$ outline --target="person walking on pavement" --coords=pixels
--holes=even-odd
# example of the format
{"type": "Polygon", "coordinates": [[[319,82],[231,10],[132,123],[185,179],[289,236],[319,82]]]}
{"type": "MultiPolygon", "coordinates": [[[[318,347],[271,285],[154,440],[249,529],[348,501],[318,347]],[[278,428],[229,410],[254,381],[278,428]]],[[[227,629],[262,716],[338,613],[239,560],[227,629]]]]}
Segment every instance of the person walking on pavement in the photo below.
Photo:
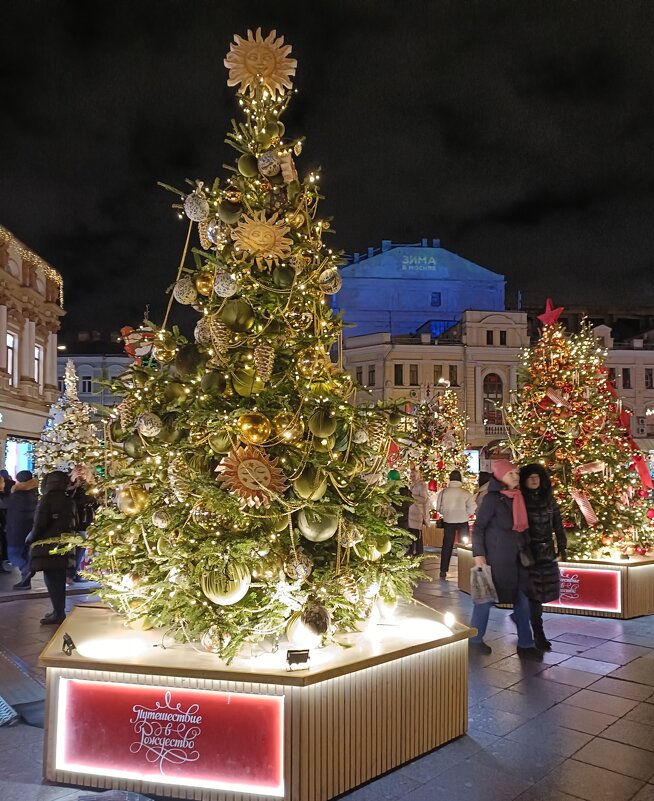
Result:
{"type": "Polygon", "coordinates": [[[545,635],[543,621],[543,604],[558,599],[560,594],[560,575],[557,557],[566,560],[567,539],[563,526],[559,507],[553,496],[549,472],[540,464],[528,464],[520,469],[520,486],[525,502],[529,524],[529,541],[528,548],[534,563],[529,569],[532,588],[529,597],[531,623],[537,648],[549,651],[552,647],[545,635]]]}
{"type": "Polygon", "coordinates": [[[492,476],[492,473],[485,471],[480,471],[478,475],[478,487],[473,496],[478,510],[483,499],[487,495],[489,482],[492,476]]]}
{"type": "MultiPolygon", "coordinates": [[[[91,472],[85,464],[78,464],[73,469],[70,477],[71,483],[69,492],[75,503],[77,521],[76,532],[86,540],[88,527],[92,524],[98,503],[91,491],[91,472]]],[[[85,547],[78,545],[75,549],[75,564],[70,568],[67,583],[76,583],[85,581],[80,572],[86,551],[85,547]]]]}
{"type": "MultiPolygon", "coordinates": [[[[528,597],[529,577],[527,569],[521,564],[520,555],[527,538],[528,520],[523,496],[519,488],[519,474],[517,468],[506,459],[494,463],[488,491],[478,510],[472,533],[474,567],[490,564],[493,583],[498,597],[498,604],[513,604],[514,618],[518,631],[517,654],[521,658],[543,661],[542,652],[535,647],[530,621],[530,613],[528,597]]],[[[477,634],[468,641],[472,652],[489,654],[492,650],[483,640],[487,627],[492,601],[474,604],[470,625],[477,629],[477,634]]]]}
{"type": "Polygon", "coordinates": [[[408,529],[414,538],[407,551],[407,555],[422,555],[424,551],[422,528],[430,522],[429,505],[429,490],[418,469],[414,468],[410,472],[409,488],[413,500],[408,510],[408,529]]]}
{"type": "Polygon", "coordinates": [[[453,470],[449,475],[448,485],[439,491],[436,498],[436,511],[442,516],[444,531],[440,565],[440,579],[446,579],[449,567],[455,540],[458,534],[459,539],[469,533],[469,517],[475,513],[477,507],[472,494],[462,487],[462,476],[460,470],[453,470]]]}
{"type": "Polygon", "coordinates": [[[43,483],[43,496],[37,506],[32,531],[28,538],[28,542],[31,546],[30,557],[30,566],[33,571],[43,570],[44,580],[53,607],[53,611],[40,620],[42,625],[60,624],[65,618],[66,569],[70,558],[65,554],[51,554],[50,551],[56,546],[52,544],[40,544],[41,541],[60,537],[74,532],[76,527],[76,513],[75,502],[67,492],[69,485],[69,475],[62,471],[53,471],[45,476],[43,483]]]}
{"type": "Polygon", "coordinates": [[[29,470],[18,471],[17,480],[13,485],[9,497],[0,497],[0,504],[6,512],[6,529],[8,553],[10,563],[20,571],[20,581],[12,586],[14,590],[30,590],[32,574],[29,565],[28,547],[25,542],[33,526],[34,516],[38,501],[38,482],[29,470]]]}
{"type": "MultiPolygon", "coordinates": [[[[0,509],[0,572],[11,573],[13,568],[8,557],[8,547],[6,533],[6,510],[3,505],[0,509]]],[[[9,497],[13,484],[15,483],[6,469],[0,470],[0,503],[9,497]]]]}

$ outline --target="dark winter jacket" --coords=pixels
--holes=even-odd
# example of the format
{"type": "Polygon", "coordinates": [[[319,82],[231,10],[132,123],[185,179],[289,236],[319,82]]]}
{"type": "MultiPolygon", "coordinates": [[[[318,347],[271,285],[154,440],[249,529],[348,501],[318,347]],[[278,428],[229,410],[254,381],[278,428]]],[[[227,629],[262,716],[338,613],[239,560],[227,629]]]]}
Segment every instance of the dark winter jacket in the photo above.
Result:
{"type": "Polygon", "coordinates": [[[396,526],[400,528],[407,530],[409,529],[409,508],[413,502],[411,493],[406,485],[402,485],[399,490],[399,493],[403,499],[401,503],[395,504],[395,508],[399,514],[396,526]]]}
{"type": "Polygon", "coordinates": [[[95,496],[89,493],[90,486],[85,482],[78,484],[73,484],[70,489],[70,493],[75,503],[77,520],[76,531],[85,533],[93,521],[96,509],[98,505],[95,496]]]}
{"type": "Polygon", "coordinates": [[[43,490],[44,494],[37,506],[32,533],[29,539],[32,544],[30,552],[30,568],[35,571],[50,569],[65,569],[68,564],[68,555],[51,555],[50,551],[55,545],[50,544],[40,545],[40,541],[59,537],[64,534],[76,532],[76,509],[74,500],[66,491],[69,486],[69,479],[66,473],[59,471],[54,471],[46,476],[43,482],[43,490]]]}
{"type": "Polygon", "coordinates": [[[519,533],[513,530],[513,522],[512,499],[501,494],[505,486],[494,477],[489,480],[489,489],[478,510],[472,533],[473,556],[484,556],[491,567],[493,581],[498,595],[499,603],[513,603],[519,589],[528,594],[529,586],[529,573],[519,562],[519,553],[526,543],[525,533],[519,533]]]}
{"type": "Polygon", "coordinates": [[[566,557],[567,539],[563,527],[559,508],[552,495],[550,478],[548,473],[542,466],[534,464],[521,469],[521,485],[529,522],[529,549],[535,564],[529,569],[532,585],[530,597],[543,603],[558,599],[560,592],[560,577],[557,556],[566,557]],[[526,488],[526,479],[535,472],[540,476],[540,487],[536,489],[526,488]]]}
{"type": "Polygon", "coordinates": [[[8,497],[3,497],[0,502],[6,511],[6,533],[8,545],[20,547],[24,545],[27,536],[32,529],[35,511],[38,501],[38,482],[35,478],[29,481],[15,483],[8,497]]]}

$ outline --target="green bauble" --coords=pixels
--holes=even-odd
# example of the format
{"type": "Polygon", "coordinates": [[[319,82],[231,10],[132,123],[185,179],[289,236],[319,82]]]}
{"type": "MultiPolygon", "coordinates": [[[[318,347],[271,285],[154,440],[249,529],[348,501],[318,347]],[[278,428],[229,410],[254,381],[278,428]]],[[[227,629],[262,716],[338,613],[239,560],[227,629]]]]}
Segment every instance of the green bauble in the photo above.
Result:
{"type": "Polygon", "coordinates": [[[277,288],[286,289],[291,287],[295,279],[295,270],[290,267],[278,266],[273,270],[272,277],[273,283],[277,288]]]}
{"type": "Polygon", "coordinates": [[[264,382],[256,376],[254,369],[248,370],[244,368],[240,368],[235,370],[232,376],[232,384],[235,392],[242,397],[248,397],[259,394],[264,388],[264,382]]]}
{"type": "Polygon", "coordinates": [[[127,433],[121,428],[119,420],[116,420],[111,423],[109,428],[111,440],[115,442],[121,442],[127,437],[127,433]]]}
{"type": "Polygon", "coordinates": [[[224,374],[218,371],[209,371],[202,376],[200,383],[202,390],[207,393],[219,395],[225,391],[227,384],[224,374]]]}
{"type": "Polygon", "coordinates": [[[232,440],[227,431],[222,431],[209,436],[208,443],[212,451],[219,454],[223,454],[229,452],[232,448],[232,440]]]}
{"type": "Polygon", "coordinates": [[[145,453],[145,449],[142,440],[138,434],[131,434],[123,441],[123,448],[126,454],[131,458],[141,458],[145,453]]]}
{"type": "Polygon", "coordinates": [[[200,366],[204,363],[205,357],[204,355],[195,344],[187,344],[180,349],[177,353],[174,364],[175,370],[179,376],[187,376],[196,373],[200,366]]]}
{"type": "Polygon", "coordinates": [[[392,544],[390,537],[378,536],[375,541],[376,548],[380,554],[384,555],[390,552],[392,544]]]}
{"type": "Polygon", "coordinates": [[[238,171],[245,177],[251,178],[258,175],[257,159],[252,154],[243,154],[238,160],[238,171]]]}
{"type": "Polygon", "coordinates": [[[224,304],[218,316],[222,323],[231,331],[238,333],[244,333],[250,330],[254,324],[255,320],[255,314],[250,304],[243,300],[239,299],[229,299],[224,304]]]}
{"type": "Polygon", "coordinates": [[[335,436],[330,436],[326,438],[315,438],[312,444],[315,451],[318,452],[323,453],[332,451],[334,449],[335,441],[335,436]]]}
{"type": "Polygon", "coordinates": [[[293,488],[296,495],[305,500],[317,501],[321,499],[325,494],[327,487],[327,477],[323,471],[311,464],[307,464],[301,473],[293,482],[293,488]]]}
{"type": "Polygon", "coordinates": [[[298,513],[296,521],[297,526],[301,534],[307,539],[313,542],[322,542],[334,536],[338,528],[339,518],[338,514],[327,514],[321,511],[310,509],[301,509],[298,513]]]}
{"type": "Polygon", "coordinates": [[[178,442],[184,437],[184,430],[168,425],[164,425],[160,431],[157,438],[161,441],[167,444],[174,444],[178,442]]]}
{"type": "Polygon", "coordinates": [[[218,216],[224,223],[231,224],[237,222],[242,212],[242,205],[234,203],[225,200],[220,203],[218,209],[218,216]]]}
{"type": "Polygon", "coordinates": [[[289,520],[288,515],[283,515],[278,518],[272,520],[271,525],[274,532],[279,533],[286,530],[289,524],[289,520]]]}
{"type": "Polygon", "coordinates": [[[277,121],[273,121],[267,123],[264,128],[264,131],[271,140],[275,138],[280,136],[280,125],[277,121]]]}
{"type": "Polygon", "coordinates": [[[224,568],[214,568],[204,573],[201,578],[201,589],[208,599],[218,605],[224,606],[236,603],[246,595],[251,582],[251,575],[249,569],[243,564],[233,561],[225,563],[224,568]]]}
{"type": "Polygon", "coordinates": [[[337,424],[337,418],[327,409],[323,408],[319,408],[309,417],[308,426],[309,430],[317,437],[322,439],[332,436],[336,430],[337,424]]]}
{"type": "Polygon", "coordinates": [[[391,426],[395,426],[399,425],[402,421],[403,417],[398,411],[394,410],[395,411],[390,412],[388,416],[388,421],[391,426]]]}
{"type": "Polygon", "coordinates": [[[184,384],[177,382],[168,382],[165,386],[163,391],[164,399],[169,403],[173,403],[179,400],[185,399],[187,396],[186,387],[184,384]]]}

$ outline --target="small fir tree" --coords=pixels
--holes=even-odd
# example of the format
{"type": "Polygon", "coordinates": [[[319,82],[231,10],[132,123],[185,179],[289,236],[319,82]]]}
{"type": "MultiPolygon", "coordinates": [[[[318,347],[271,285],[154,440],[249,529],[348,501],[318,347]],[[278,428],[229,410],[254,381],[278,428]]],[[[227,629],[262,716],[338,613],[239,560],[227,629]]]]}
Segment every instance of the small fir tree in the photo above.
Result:
{"type": "Polygon", "coordinates": [[[539,317],[543,324],[540,340],[524,353],[519,389],[515,401],[503,410],[512,434],[509,445],[519,463],[540,462],[551,472],[554,489],[568,535],[570,555],[577,558],[611,556],[616,548],[625,556],[646,554],[652,547],[654,515],[650,498],[652,483],[643,458],[629,432],[629,416],[618,397],[604,365],[606,352],[594,337],[590,325],[585,323],[578,334],[568,336],[558,320],[562,308],[555,308],[548,299],[546,312],[539,317]]]}
{"type": "Polygon", "coordinates": [[[77,464],[84,464],[92,470],[99,464],[102,457],[102,451],[98,436],[98,429],[93,420],[93,410],[91,406],[81,401],[78,396],[78,378],[73,360],[68,360],[65,370],[64,383],[64,392],[57,402],[52,405],[42,435],[34,450],[34,467],[36,476],[40,478],[52,471],[57,470],[68,472],[77,464]]]}

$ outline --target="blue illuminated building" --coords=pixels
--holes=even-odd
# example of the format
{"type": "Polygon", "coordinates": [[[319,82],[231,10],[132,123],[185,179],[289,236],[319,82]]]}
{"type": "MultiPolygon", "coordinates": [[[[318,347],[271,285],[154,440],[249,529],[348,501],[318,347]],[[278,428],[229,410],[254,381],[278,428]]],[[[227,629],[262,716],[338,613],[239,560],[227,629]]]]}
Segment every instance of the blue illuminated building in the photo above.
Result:
{"type": "Polygon", "coordinates": [[[340,270],[344,286],[335,298],[334,306],[342,311],[345,322],[355,324],[356,328],[347,328],[344,332],[345,336],[382,332],[388,332],[394,335],[416,333],[419,329],[436,337],[459,320],[465,310],[505,310],[505,280],[503,276],[493,272],[441,247],[440,241],[423,239],[420,243],[409,245],[397,245],[383,239],[381,249],[369,248],[366,254],[353,253],[352,262],[340,270]]]}

